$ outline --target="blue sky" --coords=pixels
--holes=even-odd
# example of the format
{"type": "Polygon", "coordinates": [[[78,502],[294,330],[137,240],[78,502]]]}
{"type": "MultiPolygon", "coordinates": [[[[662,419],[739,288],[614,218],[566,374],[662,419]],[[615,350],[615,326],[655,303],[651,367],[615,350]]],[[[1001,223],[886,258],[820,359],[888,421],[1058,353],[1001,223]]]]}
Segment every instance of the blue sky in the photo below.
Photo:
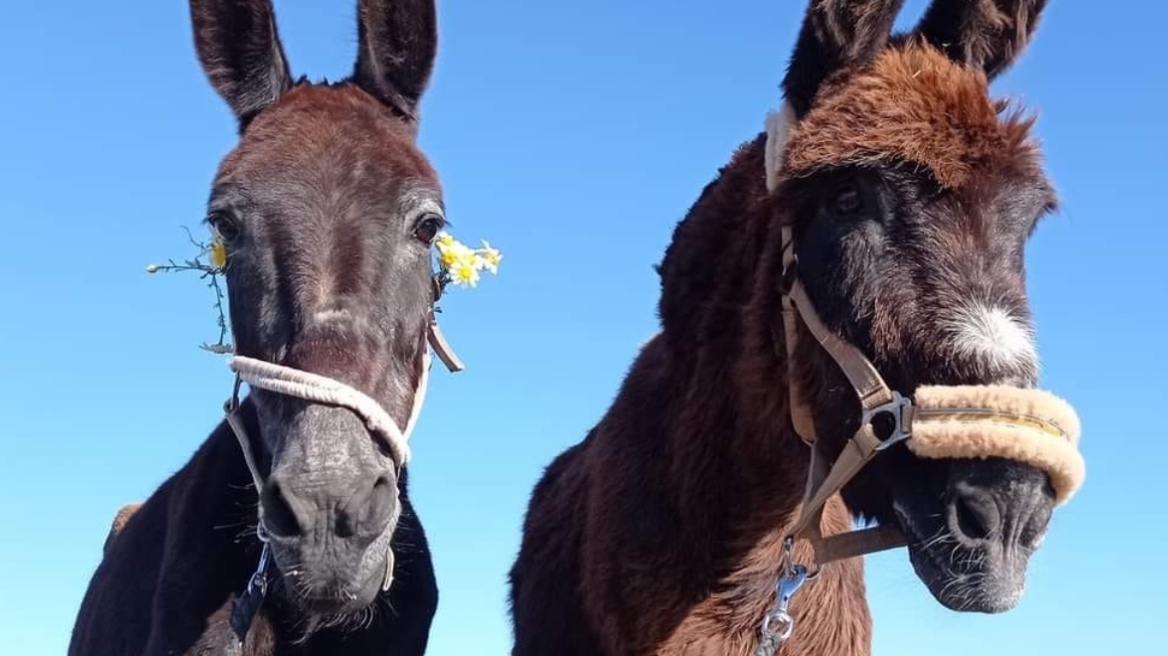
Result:
{"type": "MultiPolygon", "coordinates": [[[[455,376],[437,368],[414,440],[412,492],[430,537],[442,594],[430,654],[506,654],[510,641],[505,585],[529,491],[549,459],[581,438],[608,405],[639,344],[656,330],[657,279],[653,271],[678,220],[738,143],[755,135],[776,92],[804,3],[771,1],[559,0],[446,1],[440,7],[442,40],[436,73],[423,107],[422,143],[443,178],[450,217],[464,240],[488,239],[506,254],[501,273],[472,292],[454,290],[446,302],[445,332],[469,367],[455,376]]],[[[187,459],[216,423],[231,381],[223,360],[195,348],[215,335],[209,293],[191,276],[146,276],[145,264],[190,253],[180,226],[198,226],[214,167],[234,142],[234,123],[196,65],[185,2],[69,2],[9,3],[0,27],[4,88],[0,105],[0,219],[5,239],[0,267],[0,622],[6,653],[35,656],[63,654],[77,606],[117,507],[144,498],[187,459]]],[[[1042,226],[1028,248],[1030,286],[1044,364],[1042,384],[1075,402],[1084,421],[1088,479],[1078,498],[1056,514],[1049,539],[1032,562],[1027,595],[1014,612],[992,617],[953,614],[934,603],[900,551],[868,558],[868,595],[874,612],[876,656],[1023,654],[1147,653],[1168,609],[1163,513],[1168,399],[1168,217],[1165,212],[1164,36],[1168,8],[1160,3],[1053,2],[1031,50],[995,90],[1020,97],[1040,113],[1037,129],[1065,209],[1042,226]]],[[[339,78],[349,71],[356,47],[351,3],[277,2],[279,26],[295,73],[339,78]]],[[[908,2],[905,25],[923,9],[918,0],[908,2]]]]}

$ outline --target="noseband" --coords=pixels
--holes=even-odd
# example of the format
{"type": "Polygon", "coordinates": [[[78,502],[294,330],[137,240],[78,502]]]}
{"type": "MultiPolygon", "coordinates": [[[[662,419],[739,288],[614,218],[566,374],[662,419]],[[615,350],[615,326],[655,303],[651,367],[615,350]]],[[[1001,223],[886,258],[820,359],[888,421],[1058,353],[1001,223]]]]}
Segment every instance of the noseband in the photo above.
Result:
{"type": "MultiPolygon", "coordinates": [[[[903,441],[913,454],[925,458],[974,458],[1001,457],[1038,467],[1049,475],[1059,504],[1066,503],[1082,483],[1086,470],[1077,446],[1081,427],[1072,406],[1046,391],[1002,386],[920,386],[911,396],[890,388],[868,358],[854,345],[834,333],[822,322],[799,277],[793,227],[781,226],[782,271],[781,286],[783,330],[791,423],[796,433],[812,450],[800,515],[785,538],[774,609],[763,619],[756,656],[772,656],[793,631],[795,623],[788,610],[789,601],[805,582],[814,579],[828,563],[908,545],[906,537],[894,526],[880,526],[824,537],[820,530],[825,504],[880,453],[903,441]],[[808,395],[803,392],[794,359],[801,334],[800,324],[844,374],[860,401],[859,428],[832,463],[822,452],[808,395]],[[794,542],[806,539],[814,551],[814,571],[793,561],[794,542]]],[[[773,193],[778,184],[786,132],[794,117],[786,104],[781,114],[772,114],[767,120],[766,175],[767,191],[773,193]]]]}
{"type": "MultiPolygon", "coordinates": [[[[229,359],[229,366],[236,375],[232,396],[224,405],[227,421],[239,444],[256,490],[257,498],[262,494],[264,484],[241,413],[240,388],[245,381],[250,387],[304,400],[312,403],[348,409],[362,419],[370,433],[388,449],[400,479],[401,470],[410,459],[409,439],[420,413],[427,387],[431,360],[429,348],[433,348],[445,365],[453,372],[462,370],[463,366],[444,339],[431,310],[427,330],[428,348],[423,347],[421,375],[404,430],[378,402],[359,390],[335,379],[295,368],[238,355],[229,359]]],[[[270,557],[269,539],[263,524],[258,522],[256,535],[263,545],[257,568],[251,577],[243,594],[233,605],[230,621],[239,643],[243,642],[267,592],[267,568],[270,557]]],[[[392,583],[395,558],[391,547],[387,547],[387,565],[382,590],[387,591],[392,583]]]]}

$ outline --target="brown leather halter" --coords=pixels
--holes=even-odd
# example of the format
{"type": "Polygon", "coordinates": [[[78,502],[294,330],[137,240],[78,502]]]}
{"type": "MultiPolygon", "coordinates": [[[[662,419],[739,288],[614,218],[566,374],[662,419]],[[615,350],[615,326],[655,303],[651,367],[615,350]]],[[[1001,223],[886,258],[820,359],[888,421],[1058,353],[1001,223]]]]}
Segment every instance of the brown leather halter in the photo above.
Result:
{"type": "Polygon", "coordinates": [[[825,537],[821,533],[821,519],[827,500],[845,486],[869,462],[880,452],[908,438],[914,406],[908,398],[888,386],[872,364],[855,346],[837,336],[823,324],[798,277],[792,226],[782,226],[783,279],[782,310],[787,356],[790,411],[793,427],[812,451],[806,490],[800,517],[789,534],[791,539],[807,539],[813,548],[817,565],[902,546],[908,543],[896,526],[882,526],[825,537]],[[843,451],[829,467],[821,452],[809,401],[801,390],[795,370],[795,352],[799,336],[798,325],[801,321],[820,346],[834,361],[847,378],[858,396],[861,406],[860,429],[845,445],[843,451]]]}
{"type": "Polygon", "coordinates": [[[784,225],[781,232],[782,262],[782,312],[788,371],[789,406],[793,427],[812,452],[801,513],[784,542],[784,553],[776,586],[775,606],[763,619],[754,656],[773,656],[793,632],[795,623],[788,610],[791,599],[804,583],[815,578],[826,563],[906,545],[904,535],[895,526],[882,526],[825,537],[821,534],[821,519],[827,500],[836,493],[881,451],[908,438],[913,408],[911,401],[888,386],[868,359],[853,345],[839,338],[823,324],[798,277],[792,227],[784,225]],[[799,388],[794,362],[800,321],[840,368],[856,392],[861,404],[860,428],[846,444],[838,458],[829,466],[821,452],[809,401],[799,388]],[[814,553],[815,571],[793,561],[793,545],[799,539],[809,540],[814,553]]]}

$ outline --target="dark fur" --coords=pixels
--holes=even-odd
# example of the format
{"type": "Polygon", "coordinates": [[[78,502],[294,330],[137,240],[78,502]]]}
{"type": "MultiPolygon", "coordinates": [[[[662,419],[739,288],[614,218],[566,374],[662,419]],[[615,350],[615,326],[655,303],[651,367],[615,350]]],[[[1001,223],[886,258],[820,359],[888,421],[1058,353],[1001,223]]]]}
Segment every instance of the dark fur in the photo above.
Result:
{"type": "MultiPolygon", "coordinates": [[[[984,84],[1018,53],[1036,22],[1029,14],[1022,34],[989,30],[977,20],[950,27],[942,19],[949,2],[937,0],[920,32],[893,38],[887,33],[901,2],[814,0],[802,29],[784,86],[799,119],[786,154],[786,178],[772,195],[764,188],[764,135],[743,145],[678,226],[660,269],[662,332],[641,350],[610,409],[586,439],[554,459],[533,491],[518,557],[510,573],[516,656],[751,654],[761,620],[773,604],[782,543],[802,496],[809,454],[790,424],[781,318],[779,226],[794,225],[801,276],[826,323],[864,350],[892,385],[908,393],[922,384],[1007,382],[1027,387],[1035,382],[1032,363],[954,352],[945,340],[954,304],[976,300],[992,303],[1022,325],[1028,322],[1022,248],[1034,225],[1055,201],[1025,127],[1009,118],[984,123],[984,107],[996,115],[984,84]],[[934,139],[951,158],[932,161],[901,149],[887,134],[899,130],[934,139]],[[934,50],[927,42],[947,33],[974,47],[934,50]],[[916,123],[918,109],[942,113],[953,121],[916,123]],[[921,101],[906,113],[900,86],[911,88],[921,101]],[[875,115],[848,112],[849,100],[868,102],[875,115]],[[875,149],[854,157],[854,138],[875,149]],[[1012,147],[997,149],[1003,134],[1012,147]]],[[[824,533],[847,531],[854,516],[898,524],[912,542],[909,551],[920,578],[942,603],[957,610],[999,612],[1015,604],[1028,560],[1048,522],[1054,501],[1044,473],[1001,461],[922,461],[901,445],[881,455],[826,508],[824,533]]],[[[793,599],[796,632],[783,656],[858,656],[870,653],[871,630],[860,559],[835,563],[793,599]]],[[[811,398],[823,450],[833,459],[857,427],[858,403],[837,367],[806,338],[796,353],[797,374],[811,398]]],[[[1005,14],[1022,15],[1032,3],[1012,3],[1005,14]]],[[[805,563],[810,556],[801,543],[795,553],[805,563]]]]}
{"type": "MultiPolygon", "coordinates": [[[[325,628],[300,642],[303,618],[286,604],[279,578],[241,653],[229,650],[235,639],[227,622],[231,601],[241,592],[255,567],[260,551],[251,531],[255,524],[255,493],[235,439],[226,424],[220,424],[184,467],[162,484],[109,542],[109,547],[87,590],[71,640],[69,654],[238,654],[245,656],[332,654],[337,645],[355,646],[350,654],[424,654],[438,593],[424,529],[409,503],[406,475],[401,482],[403,515],[394,536],[395,582],[389,593],[379,595],[368,626],[325,628]]],[[[250,430],[257,430],[250,402],[245,407],[250,430]]]]}
{"type": "MultiPolygon", "coordinates": [[[[196,49],[212,84],[231,107],[240,127],[240,144],[221,163],[209,201],[209,227],[224,237],[228,253],[226,275],[236,352],[336,378],[376,398],[403,427],[418,383],[433,292],[427,226],[440,225],[443,212],[439,179],[416,144],[417,105],[428,83],[437,41],[433,1],[360,0],[360,53],[354,79],[335,84],[292,83],[268,0],[191,0],[196,49]]],[[[244,400],[243,415],[261,471],[269,473],[259,503],[236,438],[223,421],[188,462],[141,505],[120,512],[78,613],[69,655],[238,654],[228,620],[234,597],[242,592],[258,562],[257,520],[267,526],[272,546],[271,590],[241,652],[251,656],[297,654],[424,654],[437,601],[437,589],[425,532],[409,501],[407,469],[397,470],[386,451],[351,412],[255,390],[244,400]],[[389,546],[395,555],[393,586],[380,592],[389,546]]]]}

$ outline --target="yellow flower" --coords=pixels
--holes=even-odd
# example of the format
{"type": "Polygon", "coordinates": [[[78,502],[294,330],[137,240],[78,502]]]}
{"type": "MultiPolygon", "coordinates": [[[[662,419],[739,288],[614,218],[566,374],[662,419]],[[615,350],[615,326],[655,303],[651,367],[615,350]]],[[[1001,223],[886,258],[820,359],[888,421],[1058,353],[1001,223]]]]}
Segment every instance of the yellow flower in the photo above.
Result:
{"type": "Polygon", "coordinates": [[[226,249],[224,244],[220,239],[215,239],[212,243],[210,250],[210,260],[213,267],[221,269],[226,265],[227,257],[226,249]]]}
{"type": "Polygon", "coordinates": [[[439,265],[450,281],[460,286],[475,287],[480,279],[480,271],[484,269],[496,273],[502,255],[484,240],[482,249],[471,249],[446,232],[440,232],[435,241],[439,265]]]}
{"type": "Polygon", "coordinates": [[[448,244],[444,245],[440,243],[438,246],[439,256],[439,262],[444,268],[451,269],[459,262],[465,262],[473,264],[474,252],[463,244],[453,240],[448,244]]]}
{"type": "Polygon", "coordinates": [[[479,252],[479,260],[481,260],[481,268],[485,268],[493,274],[497,274],[498,267],[503,256],[498,250],[490,246],[486,240],[483,240],[483,247],[479,252]]]}
{"type": "Polygon", "coordinates": [[[460,259],[450,268],[451,279],[456,284],[464,286],[475,287],[480,277],[474,258],[460,259]]]}

